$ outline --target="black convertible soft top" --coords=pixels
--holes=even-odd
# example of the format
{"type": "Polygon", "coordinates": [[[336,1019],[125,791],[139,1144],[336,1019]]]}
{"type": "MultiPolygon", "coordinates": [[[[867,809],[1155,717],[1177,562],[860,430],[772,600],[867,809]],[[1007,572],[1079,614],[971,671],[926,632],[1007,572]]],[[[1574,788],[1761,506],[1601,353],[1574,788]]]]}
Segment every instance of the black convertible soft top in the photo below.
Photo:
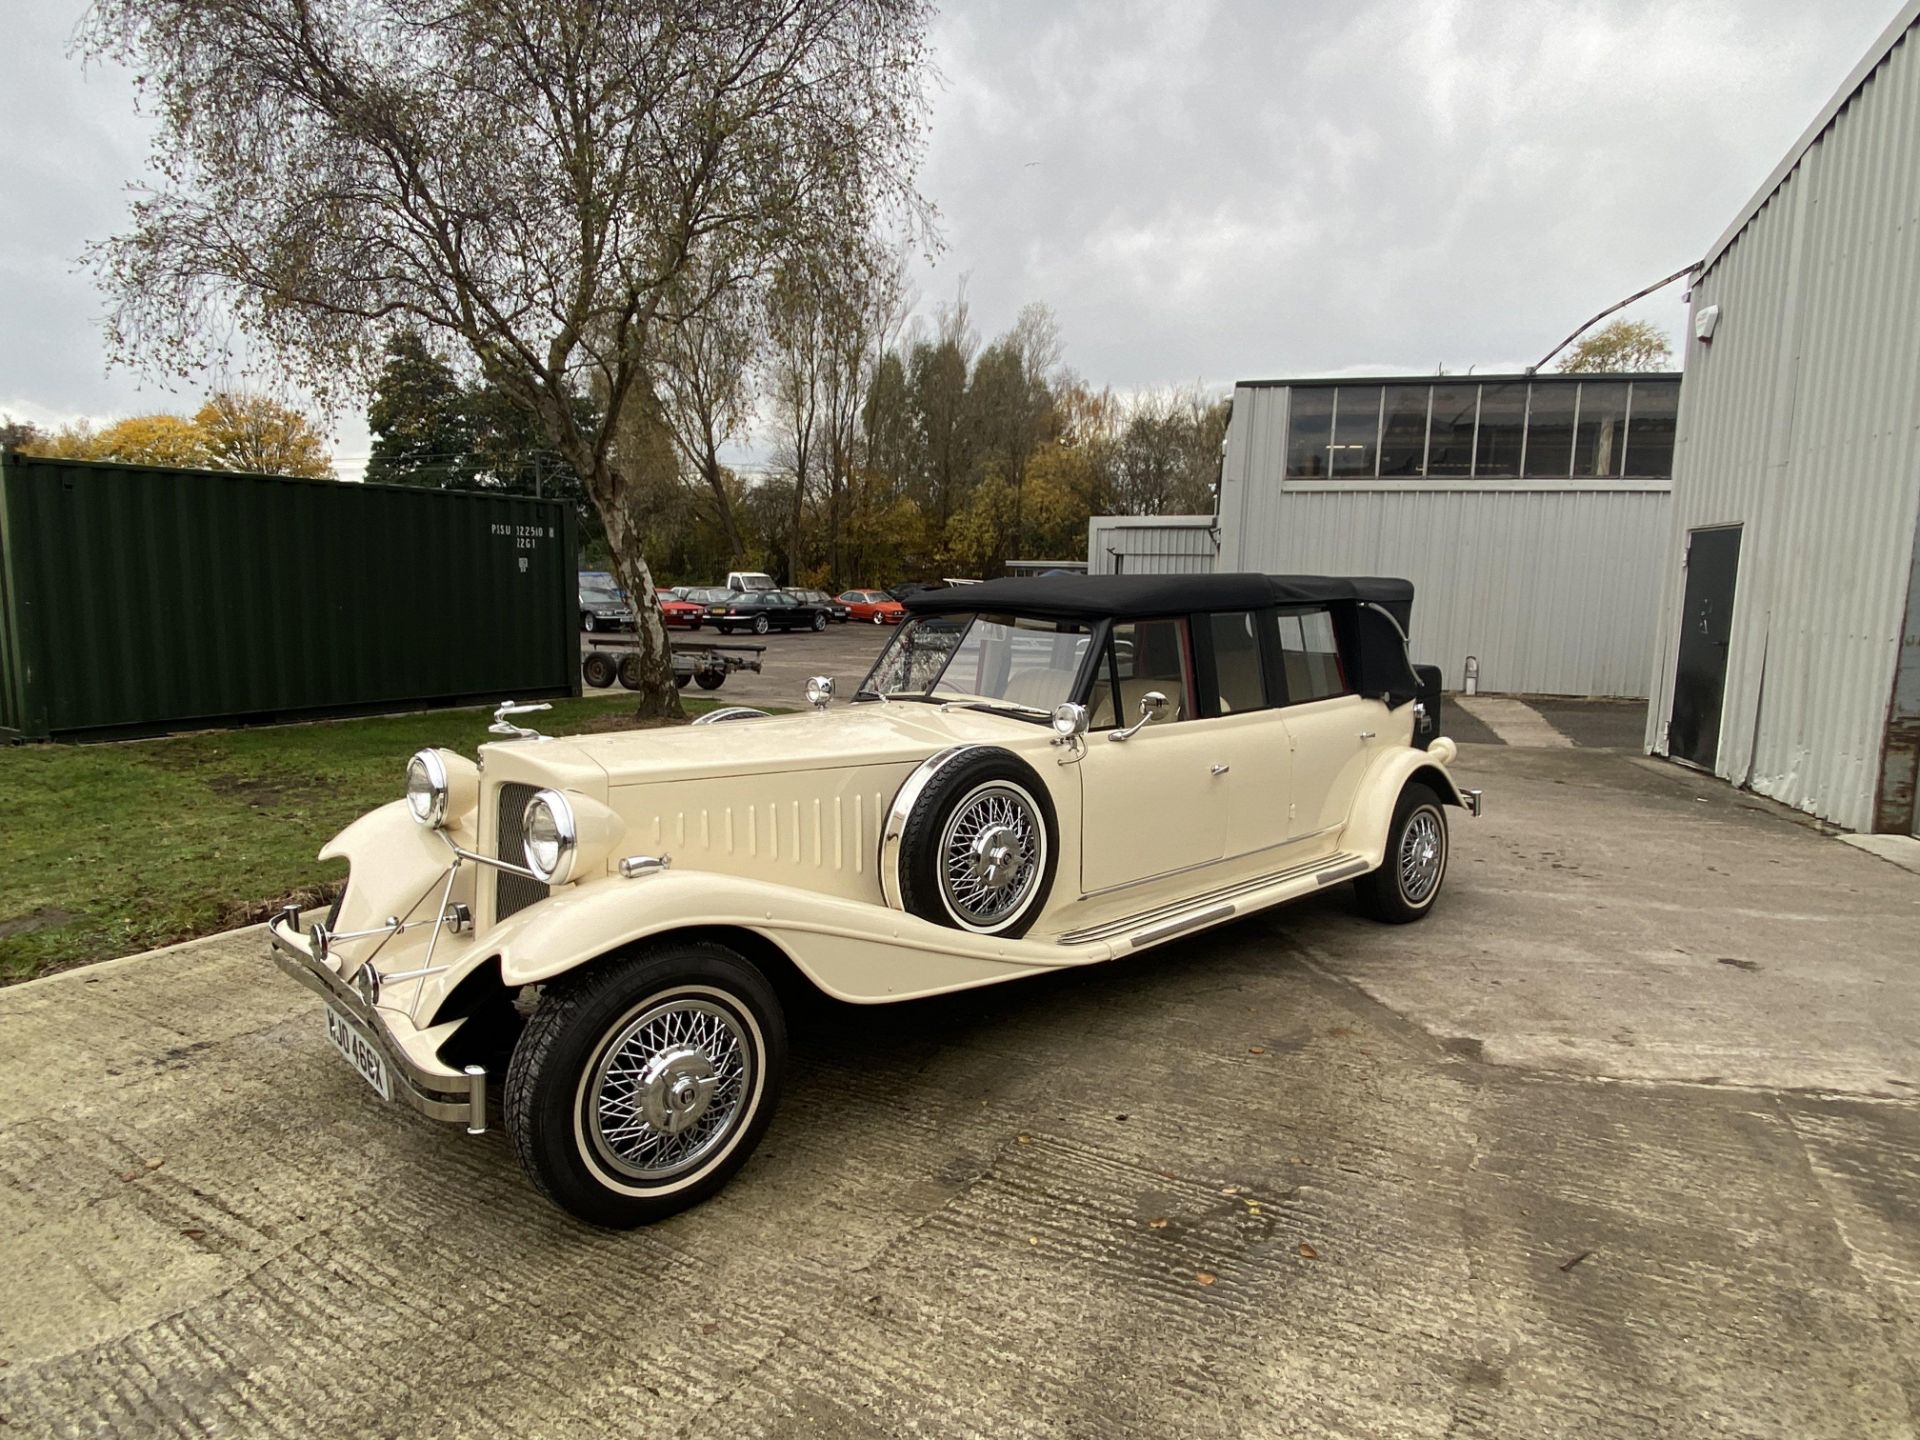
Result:
{"type": "Polygon", "coordinates": [[[1061,621],[1126,620],[1295,605],[1330,605],[1355,692],[1382,697],[1395,708],[1417,697],[1419,687],[1407,649],[1414,587],[1405,579],[1376,577],[1272,576],[1253,572],[1199,575],[1021,576],[910,594],[903,603],[912,616],[966,613],[1006,614],[1061,621]]]}
{"type": "Polygon", "coordinates": [[[1188,613],[1252,609],[1276,605],[1370,602],[1390,611],[1405,629],[1410,619],[1414,586],[1404,579],[1373,577],[1275,576],[1252,573],[1194,575],[1066,575],[1014,577],[911,594],[904,603],[913,614],[1008,613],[1055,619],[1139,618],[1188,613]]]}

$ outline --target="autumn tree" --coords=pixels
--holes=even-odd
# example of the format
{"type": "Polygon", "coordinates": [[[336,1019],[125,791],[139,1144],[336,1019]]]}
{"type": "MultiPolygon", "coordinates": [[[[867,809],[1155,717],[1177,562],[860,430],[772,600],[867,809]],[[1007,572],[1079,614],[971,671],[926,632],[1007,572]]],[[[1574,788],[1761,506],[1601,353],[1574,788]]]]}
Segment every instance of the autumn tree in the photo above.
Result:
{"type": "Polygon", "coordinates": [[[130,228],[94,253],[112,301],[108,329],[117,353],[184,367],[199,363],[229,321],[317,391],[366,383],[391,336],[409,327],[471,356],[485,380],[540,425],[601,513],[619,578],[638,604],[643,713],[679,713],[652,576],[642,550],[645,489],[621,469],[613,441],[624,412],[644,389],[668,298],[685,273],[721,246],[762,271],[835,237],[866,232],[886,209],[925,219],[912,185],[924,121],[927,0],[754,0],[695,7],[673,0],[452,0],[426,8],[405,0],[96,0],[83,34],[88,51],[130,64],[155,97],[157,187],[135,203],[130,228]],[[574,402],[584,393],[594,400],[589,423],[574,402]]]}
{"type": "Polygon", "coordinates": [[[1557,368],[1564,372],[1644,372],[1671,369],[1672,353],[1669,337],[1660,327],[1645,321],[1622,319],[1610,323],[1593,332],[1569,350],[1557,368]]]}
{"type": "Polygon", "coordinates": [[[210,397],[192,419],[204,438],[207,455],[205,465],[216,469],[317,478],[336,478],[327,441],[304,413],[259,394],[223,390],[210,397]]]}

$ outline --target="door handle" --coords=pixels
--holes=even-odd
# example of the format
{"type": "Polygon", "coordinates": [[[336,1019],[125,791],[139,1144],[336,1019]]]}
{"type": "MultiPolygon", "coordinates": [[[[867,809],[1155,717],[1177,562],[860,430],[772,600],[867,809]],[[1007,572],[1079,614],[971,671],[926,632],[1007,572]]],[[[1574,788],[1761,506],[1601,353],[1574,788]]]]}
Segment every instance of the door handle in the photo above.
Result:
{"type": "Polygon", "coordinates": [[[1365,740],[1369,740],[1376,737],[1376,732],[1369,730],[1358,731],[1358,738],[1365,740]]]}
{"type": "Polygon", "coordinates": [[[1230,766],[1225,764],[1216,764],[1211,767],[1211,775],[1218,776],[1228,773],[1230,766]]]}

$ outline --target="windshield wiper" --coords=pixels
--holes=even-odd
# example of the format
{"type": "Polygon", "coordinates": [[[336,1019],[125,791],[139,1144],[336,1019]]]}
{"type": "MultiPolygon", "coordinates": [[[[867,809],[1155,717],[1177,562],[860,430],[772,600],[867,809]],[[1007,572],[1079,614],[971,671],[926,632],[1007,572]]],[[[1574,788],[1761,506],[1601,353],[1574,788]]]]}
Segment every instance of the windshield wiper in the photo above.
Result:
{"type": "Polygon", "coordinates": [[[966,701],[948,700],[941,702],[943,709],[962,709],[1009,715],[1015,718],[1028,718],[1046,722],[1051,721],[1051,711],[1008,701],[966,701]]]}

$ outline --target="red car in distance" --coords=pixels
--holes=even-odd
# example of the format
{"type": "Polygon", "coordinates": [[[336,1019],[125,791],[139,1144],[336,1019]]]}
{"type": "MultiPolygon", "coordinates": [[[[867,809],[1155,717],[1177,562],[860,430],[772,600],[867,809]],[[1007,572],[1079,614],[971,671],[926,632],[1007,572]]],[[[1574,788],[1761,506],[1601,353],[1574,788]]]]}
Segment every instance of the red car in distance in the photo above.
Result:
{"type": "Polygon", "coordinates": [[[682,627],[692,630],[700,630],[706,616],[705,605],[676,597],[666,592],[660,592],[659,599],[664,622],[669,628],[682,627]]]}
{"type": "Polygon", "coordinates": [[[836,597],[837,602],[848,609],[851,619],[855,621],[866,621],[876,624],[899,624],[904,617],[905,609],[899,602],[882,590],[849,590],[836,597]]]}

